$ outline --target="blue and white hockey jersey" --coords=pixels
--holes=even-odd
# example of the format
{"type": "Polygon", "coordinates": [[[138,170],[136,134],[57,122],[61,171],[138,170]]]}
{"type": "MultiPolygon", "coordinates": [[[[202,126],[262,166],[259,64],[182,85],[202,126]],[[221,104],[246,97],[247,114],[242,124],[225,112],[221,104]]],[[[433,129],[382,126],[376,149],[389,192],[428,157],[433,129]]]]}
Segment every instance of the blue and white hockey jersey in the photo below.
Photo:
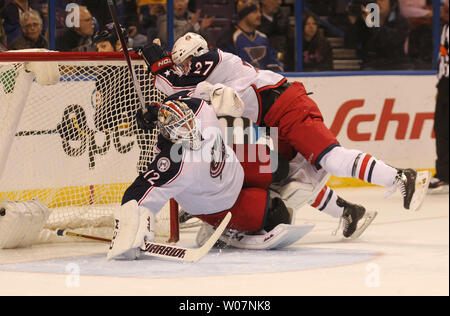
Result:
{"type": "Polygon", "coordinates": [[[190,72],[186,75],[174,69],[170,69],[160,75],[156,75],[154,83],[155,87],[168,95],[184,90],[194,90],[197,84],[203,81],[207,81],[213,85],[219,83],[223,84],[234,89],[243,101],[245,105],[245,109],[242,116],[248,118],[259,125],[268,109],[263,107],[261,93],[267,89],[279,87],[288,80],[280,74],[270,71],[257,69],[234,54],[224,52],[219,49],[211,49],[210,51],[200,56],[192,58],[190,72]]]}
{"type": "Polygon", "coordinates": [[[221,127],[213,109],[209,104],[202,100],[189,97],[188,90],[171,96],[167,100],[179,99],[184,102],[193,110],[202,135],[202,144],[200,150],[189,150],[180,144],[174,143],[160,135],[155,148],[157,155],[153,162],[149,164],[146,172],[142,173],[126,191],[122,203],[135,199],[138,203],[156,214],[160,211],[170,198],[174,198],[184,210],[193,215],[204,215],[226,210],[232,207],[240,194],[244,179],[244,171],[232,148],[228,147],[224,142],[221,127]]]}

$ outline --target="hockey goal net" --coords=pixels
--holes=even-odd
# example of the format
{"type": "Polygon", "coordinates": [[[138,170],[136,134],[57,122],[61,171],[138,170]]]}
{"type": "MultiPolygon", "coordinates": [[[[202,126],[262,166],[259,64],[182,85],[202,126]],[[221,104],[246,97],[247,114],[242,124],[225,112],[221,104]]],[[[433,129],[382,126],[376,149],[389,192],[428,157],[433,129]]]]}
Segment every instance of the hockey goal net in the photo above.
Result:
{"type": "MultiPolygon", "coordinates": [[[[69,53],[47,52],[0,52],[0,200],[26,201],[38,198],[52,211],[38,242],[62,241],[55,233],[55,229],[68,229],[80,233],[111,237],[113,229],[113,210],[120,206],[123,193],[139,173],[145,171],[146,166],[154,157],[153,149],[158,131],[144,132],[138,129],[135,120],[135,115],[140,105],[131,77],[122,53],[69,53]],[[43,85],[38,83],[33,72],[29,72],[29,65],[34,62],[45,62],[59,68],[59,79],[55,84],[43,85]]],[[[157,237],[173,241],[178,240],[178,209],[173,200],[157,216],[157,237]]],[[[146,102],[161,101],[165,96],[151,86],[151,78],[143,61],[135,54],[131,54],[135,72],[146,102]]]]}

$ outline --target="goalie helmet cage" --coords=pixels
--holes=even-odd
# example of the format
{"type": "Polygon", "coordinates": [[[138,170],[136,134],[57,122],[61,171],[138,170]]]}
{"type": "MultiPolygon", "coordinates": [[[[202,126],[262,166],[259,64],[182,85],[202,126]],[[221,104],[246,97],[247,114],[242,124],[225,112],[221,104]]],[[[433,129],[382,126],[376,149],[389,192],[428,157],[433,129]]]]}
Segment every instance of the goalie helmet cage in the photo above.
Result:
{"type": "MultiPolygon", "coordinates": [[[[126,189],[136,177],[155,157],[154,147],[159,130],[145,132],[137,128],[135,115],[140,106],[131,77],[122,53],[11,52],[0,53],[0,202],[5,199],[19,201],[25,201],[38,198],[53,211],[38,242],[52,241],[55,229],[69,229],[80,233],[112,236],[113,224],[113,210],[120,206],[122,196],[126,189]],[[46,78],[53,76],[44,65],[57,65],[59,79],[56,84],[42,85],[37,82],[36,77],[46,78]]],[[[178,216],[178,206],[172,199],[157,216],[156,237],[174,242],[179,239],[178,216]]],[[[132,53],[133,66],[146,103],[162,100],[165,96],[151,85],[152,78],[143,62],[137,54],[132,53]]]]}

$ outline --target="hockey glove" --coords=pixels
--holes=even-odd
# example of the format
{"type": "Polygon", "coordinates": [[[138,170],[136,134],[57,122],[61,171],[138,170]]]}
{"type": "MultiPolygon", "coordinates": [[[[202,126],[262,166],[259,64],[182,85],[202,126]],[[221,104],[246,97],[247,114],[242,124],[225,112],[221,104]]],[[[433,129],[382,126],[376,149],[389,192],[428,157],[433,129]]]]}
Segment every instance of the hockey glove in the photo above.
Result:
{"type": "Polygon", "coordinates": [[[151,72],[154,74],[160,74],[170,68],[174,65],[169,52],[165,50],[160,46],[156,44],[152,43],[139,50],[138,52],[144,59],[146,63],[150,68],[151,72]]]}
{"type": "Polygon", "coordinates": [[[136,114],[136,120],[138,128],[143,130],[146,131],[150,131],[156,128],[157,121],[158,117],[158,108],[157,106],[153,104],[149,105],[147,103],[146,107],[147,111],[144,115],[142,108],[138,109],[138,110],[136,114]]]}

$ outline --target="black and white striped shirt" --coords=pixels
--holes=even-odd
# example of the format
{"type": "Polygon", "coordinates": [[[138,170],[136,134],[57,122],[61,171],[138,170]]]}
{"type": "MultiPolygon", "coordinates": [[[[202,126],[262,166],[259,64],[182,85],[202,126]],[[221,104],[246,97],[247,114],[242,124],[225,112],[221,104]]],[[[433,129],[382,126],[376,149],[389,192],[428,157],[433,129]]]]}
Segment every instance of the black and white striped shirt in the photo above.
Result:
{"type": "Polygon", "coordinates": [[[446,24],[443,28],[441,35],[440,51],[439,58],[440,61],[439,66],[439,71],[438,76],[439,80],[445,77],[445,78],[449,79],[449,56],[448,52],[449,46],[449,24],[446,24]]]}

